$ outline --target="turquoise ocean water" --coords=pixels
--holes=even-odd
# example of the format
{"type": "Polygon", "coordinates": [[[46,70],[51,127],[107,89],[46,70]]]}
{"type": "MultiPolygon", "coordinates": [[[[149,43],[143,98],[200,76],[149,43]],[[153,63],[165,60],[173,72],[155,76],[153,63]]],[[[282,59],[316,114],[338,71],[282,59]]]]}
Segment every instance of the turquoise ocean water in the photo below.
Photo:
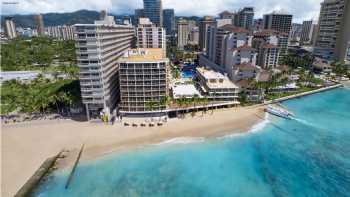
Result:
{"type": "Polygon", "coordinates": [[[68,176],[68,171],[57,171],[44,183],[39,187],[35,195],[40,197],[83,196],[103,197],[112,196],[150,196],[154,197],[167,196],[195,197],[200,196],[216,197],[235,196],[249,197],[254,196],[330,196],[335,197],[350,196],[350,89],[341,88],[334,90],[282,103],[297,116],[297,120],[285,120],[270,116],[267,121],[258,125],[247,134],[216,139],[204,140],[188,139],[184,141],[193,143],[166,143],[124,153],[112,154],[94,161],[85,162],[79,165],[70,187],[66,190],[64,186],[68,176]]]}

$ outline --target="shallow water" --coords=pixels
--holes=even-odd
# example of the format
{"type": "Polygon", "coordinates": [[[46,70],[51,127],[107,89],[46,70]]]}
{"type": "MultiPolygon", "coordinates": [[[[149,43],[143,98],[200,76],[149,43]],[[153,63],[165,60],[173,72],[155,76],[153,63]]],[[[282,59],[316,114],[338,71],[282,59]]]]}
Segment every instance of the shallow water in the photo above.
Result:
{"type": "Polygon", "coordinates": [[[49,180],[39,187],[35,195],[44,197],[71,196],[160,196],[257,196],[350,196],[350,90],[343,88],[288,101],[283,103],[288,109],[294,112],[297,118],[293,120],[286,120],[268,116],[269,120],[254,127],[248,134],[208,140],[198,139],[177,139],[142,149],[120,154],[112,154],[97,160],[83,163],[79,166],[68,190],[63,189],[68,177],[68,171],[56,171],[49,180]]]}

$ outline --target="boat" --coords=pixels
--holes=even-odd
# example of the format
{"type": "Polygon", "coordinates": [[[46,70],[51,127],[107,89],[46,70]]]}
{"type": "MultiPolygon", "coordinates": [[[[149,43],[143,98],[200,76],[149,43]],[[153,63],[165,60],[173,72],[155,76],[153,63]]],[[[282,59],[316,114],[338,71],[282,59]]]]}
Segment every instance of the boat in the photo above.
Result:
{"type": "Polygon", "coordinates": [[[269,105],[265,110],[267,112],[273,115],[287,119],[291,119],[292,115],[293,117],[292,113],[291,113],[284,109],[272,106],[273,105],[269,105]]]}

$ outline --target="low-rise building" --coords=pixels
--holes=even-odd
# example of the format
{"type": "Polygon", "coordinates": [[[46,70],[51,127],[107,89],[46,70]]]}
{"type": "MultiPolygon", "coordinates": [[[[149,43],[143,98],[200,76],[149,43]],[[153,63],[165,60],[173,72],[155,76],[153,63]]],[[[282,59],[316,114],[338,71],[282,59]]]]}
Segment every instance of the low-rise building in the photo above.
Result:
{"type": "Polygon", "coordinates": [[[196,79],[198,88],[201,93],[202,96],[207,98],[211,101],[224,102],[234,102],[235,104],[239,104],[238,98],[239,88],[233,83],[232,83],[228,77],[224,75],[219,72],[202,67],[197,67],[196,69],[197,77],[196,79]]]}
{"type": "Polygon", "coordinates": [[[233,79],[234,81],[238,81],[244,79],[252,79],[256,77],[260,70],[260,68],[256,66],[249,63],[244,63],[235,67],[235,69],[233,75],[233,79]]]}
{"type": "Polygon", "coordinates": [[[137,49],[132,49],[126,52],[123,57],[119,59],[120,69],[119,75],[120,91],[120,95],[121,101],[119,107],[119,112],[122,114],[139,114],[158,113],[167,108],[166,106],[162,101],[169,95],[168,78],[168,66],[169,60],[164,57],[162,49],[143,49],[139,48],[137,49]]]}

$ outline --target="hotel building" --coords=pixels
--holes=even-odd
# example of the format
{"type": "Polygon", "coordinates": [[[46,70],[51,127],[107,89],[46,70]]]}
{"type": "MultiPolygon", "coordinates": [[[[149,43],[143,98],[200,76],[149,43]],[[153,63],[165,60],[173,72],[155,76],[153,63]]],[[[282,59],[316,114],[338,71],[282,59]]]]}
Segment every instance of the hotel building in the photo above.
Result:
{"type": "Polygon", "coordinates": [[[346,52],[348,42],[350,41],[350,0],[324,0],[321,4],[316,42],[314,48],[314,55],[328,60],[336,60],[340,61],[344,60],[346,52]]]}
{"type": "Polygon", "coordinates": [[[120,69],[119,75],[120,93],[121,100],[119,108],[121,114],[143,114],[160,112],[167,107],[161,102],[165,97],[169,95],[168,78],[168,66],[169,60],[164,57],[162,49],[142,49],[141,48],[128,50],[123,57],[119,59],[120,69]]]}
{"type": "Polygon", "coordinates": [[[162,27],[163,23],[163,15],[162,0],[143,0],[144,7],[143,12],[143,17],[149,18],[153,24],[154,23],[156,26],[161,27],[162,27]]]}
{"type": "Polygon", "coordinates": [[[195,26],[196,27],[192,27],[190,30],[189,35],[189,39],[188,43],[194,45],[198,45],[199,43],[199,28],[195,26]]]}
{"type": "Polygon", "coordinates": [[[163,51],[163,55],[166,56],[166,36],[165,29],[161,27],[158,27],[154,24],[147,18],[140,18],[139,20],[139,24],[137,28],[136,34],[137,38],[137,47],[140,48],[161,48],[163,51]]]}
{"type": "Polygon", "coordinates": [[[9,39],[12,39],[17,37],[16,29],[15,24],[12,17],[5,17],[4,28],[6,37],[9,39]]]}
{"type": "Polygon", "coordinates": [[[261,67],[264,68],[274,68],[278,66],[281,62],[283,58],[287,55],[288,51],[288,34],[285,33],[272,30],[263,30],[263,31],[255,33],[254,35],[253,42],[253,47],[257,49],[259,51],[257,64],[261,67]],[[279,50],[276,50],[276,46],[277,48],[279,50]],[[277,57],[277,61],[276,63],[276,59],[277,57]]]}
{"type": "Polygon", "coordinates": [[[240,10],[235,14],[234,23],[235,26],[241,27],[249,30],[252,29],[254,20],[254,8],[252,7],[246,7],[240,10]]]}
{"type": "Polygon", "coordinates": [[[197,75],[196,82],[197,88],[200,91],[201,95],[207,98],[211,101],[222,102],[234,102],[234,104],[239,104],[238,99],[239,88],[233,83],[225,76],[219,72],[217,72],[213,70],[202,67],[197,67],[196,70],[197,75]]]}
{"type": "Polygon", "coordinates": [[[122,56],[125,51],[131,48],[134,38],[134,28],[130,26],[120,25],[116,25],[112,16],[107,16],[104,21],[97,21],[93,24],[75,24],[75,35],[77,52],[77,63],[80,70],[79,76],[81,89],[82,101],[86,108],[87,117],[88,119],[97,117],[102,110],[106,115],[110,115],[116,107],[119,98],[118,91],[118,58],[122,56]]]}
{"type": "Polygon", "coordinates": [[[47,32],[49,37],[55,38],[59,40],[74,40],[74,27],[72,26],[51,26],[46,28],[46,32],[47,32]]]}
{"type": "Polygon", "coordinates": [[[207,51],[207,42],[208,38],[207,36],[208,28],[210,27],[214,27],[216,26],[216,22],[213,18],[213,17],[208,16],[204,16],[200,21],[199,26],[199,46],[201,51],[207,51]]]}
{"type": "Polygon", "coordinates": [[[166,35],[169,36],[173,36],[176,30],[175,27],[175,18],[174,9],[164,9],[163,12],[163,27],[164,27],[166,31],[166,35]]]}
{"type": "Polygon", "coordinates": [[[39,36],[43,36],[45,35],[45,31],[43,17],[40,13],[39,15],[34,15],[34,19],[36,24],[36,28],[39,36]]]}
{"type": "Polygon", "coordinates": [[[257,54],[255,49],[251,47],[252,36],[250,35],[249,31],[243,28],[230,25],[225,25],[218,28],[210,27],[208,31],[208,49],[206,57],[200,55],[200,64],[214,68],[216,70],[227,73],[230,79],[234,81],[234,74],[236,69],[238,65],[245,63],[249,63],[255,66],[256,62],[256,58],[257,54]]]}
{"type": "Polygon", "coordinates": [[[289,14],[274,12],[273,13],[264,15],[263,20],[264,29],[271,29],[276,31],[283,32],[289,35],[292,27],[292,20],[293,16],[289,14]]]}
{"type": "Polygon", "coordinates": [[[308,21],[303,21],[302,28],[301,36],[300,40],[301,44],[312,44],[312,40],[316,26],[316,25],[312,23],[314,22],[312,20],[308,21]]]}
{"type": "Polygon", "coordinates": [[[178,48],[183,50],[184,48],[188,43],[190,30],[188,21],[183,19],[180,19],[177,24],[177,44],[178,48]]]}
{"type": "Polygon", "coordinates": [[[139,18],[144,18],[144,10],[142,9],[135,9],[134,16],[134,20],[133,24],[136,26],[138,26],[139,22],[139,18]]]}

